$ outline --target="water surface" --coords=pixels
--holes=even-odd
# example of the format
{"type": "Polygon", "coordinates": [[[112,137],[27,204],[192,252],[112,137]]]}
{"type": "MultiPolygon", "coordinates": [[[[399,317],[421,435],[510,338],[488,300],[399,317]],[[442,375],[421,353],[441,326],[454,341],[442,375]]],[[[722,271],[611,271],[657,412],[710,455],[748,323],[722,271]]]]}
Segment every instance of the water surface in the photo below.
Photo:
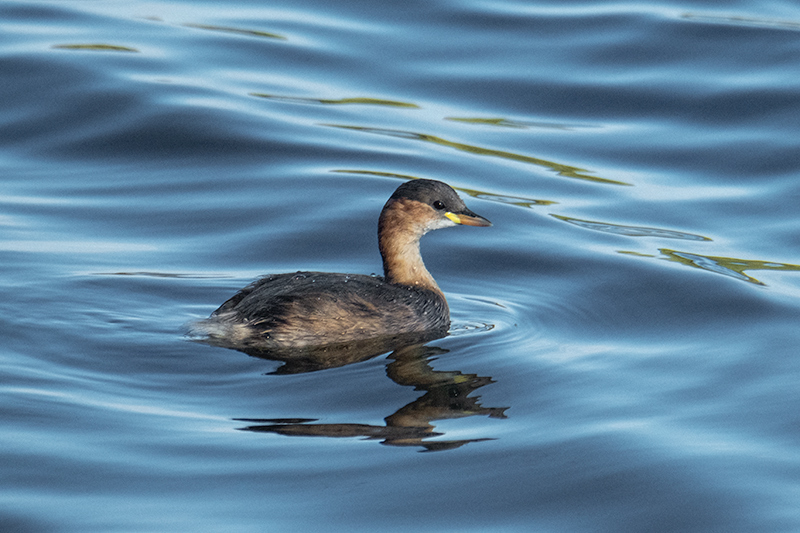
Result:
{"type": "Polygon", "coordinates": [[[359,2],[11,2],[0,4],[0,256],[0,395],[2,402],[0,521],[6,531],[292,531],[324,526],[331,530],[544,531],[797,531],[800,527],[800,361],[797,356],[800,283],[800,225],[797,218],[800,12],[792,2],[517,2],[411,2],[398,6],[359,2]],[[493,221],[493,228],[455,228],[425,236],[422,256],[450,301],[453,323],[449,337],[334,368],[299,369],[186,339],[183,325],[203,317],[258,275],[299,270],[380,273],[375,226],[381,205],[404,179],[440,179],[457,188],[470,208],[493,221]]]}

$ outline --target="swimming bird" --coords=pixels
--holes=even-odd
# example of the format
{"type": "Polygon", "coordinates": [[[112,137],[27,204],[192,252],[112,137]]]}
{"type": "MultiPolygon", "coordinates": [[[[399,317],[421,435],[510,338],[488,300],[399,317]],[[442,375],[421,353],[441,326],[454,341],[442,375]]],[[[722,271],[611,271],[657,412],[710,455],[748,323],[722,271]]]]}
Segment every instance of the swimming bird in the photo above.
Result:
{"type": "Polygon", "coordinates": [[[417,178],[400,185],[385,204],[378,220],[378,238],[384,276],[315,272],[301,272],[267,275],[243,288],[200,323],[209,336],[237,347],[250,347],[266,350],[278,350],[336,345],[376,338],[437,331],[445,335],[450,324],[449,308],[445,296],[425,266],[420,253],[420,238],[429,231],[458,225],[492,226],[487,219],[469,210],[453,188],[440,181],[417,178]]]}

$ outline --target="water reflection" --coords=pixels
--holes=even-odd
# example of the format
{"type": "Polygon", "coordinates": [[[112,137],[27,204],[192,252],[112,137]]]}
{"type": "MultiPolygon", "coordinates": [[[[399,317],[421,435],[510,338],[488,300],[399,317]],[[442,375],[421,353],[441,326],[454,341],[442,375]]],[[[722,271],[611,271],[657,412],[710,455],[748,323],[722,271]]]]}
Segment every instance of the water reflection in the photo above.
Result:
{"type": "Polygon", "coordinates": [[[649,227],[622,225],[605,222],[586,220],[563,216],[555,214],[550,214],[555,218],[568,223],[584,228],[602,232],[634,237],[652,237],[678,239],[700,241],[711,241],[710,238],[699,235],[673,230],[649,227]]]}
{"type": "Polygon", "coordinates": [[[628,186],[632,184],[624,182],[590,175],[586,169],[579,168],[521,154],[507,151],[493,149],[451,141],[438,136],[408,131],[369,127],[338,124],[324,124],[331,127],[402,138],[427,142],[482,156],[495,157],[545,167],[555,172],[560,176],[590,181],[604,184],[628,186]]]}
{"type": "Polygon", "coordinates": [[[456,189],[472,197],[481,199],[519,207],[530,208],[558,204],[555,201],[525,197],[502,195],[480,191],[472,189],[458,188],[456,189]]]}
{"type": "Polygon", "coordinates": [[[288,436],[351,437],[361,437],[371,440],[380,440],[385,446],[422,447],[426,451],[438,451],[454,449],[469,443],[490,440],[485,438],[425,441],[445,434],[436,431],[433,421],[485,415],[494,418],[506,418],[505,411],[508,407],[484,407],[479,404],[480,396],[469,396],[478,389],[494,381],[489,377],[482,377],[475,374],[465,374],[459,371],[434,371],[430,364],[435,357],[448,352],[448,350],[423,344],[412,344],[398,348],[388,357],[391,361],[386,367],[387,376],[401,386],[412,386],[418,391],[426,391],[423,395],[385,418],[384,426],[355,423],[312,423],[315,419],[235,419],[255,424],[240,429],[244,431],[272,433],[288,436]]]}
{"type": "MultiPolygon", "coordinates": [[[[545,206],[557,204],[555,201],[515,196],[501,195],[479,190],[460,187],[454,187],[454,189],[471,197],[520,207],[531,208],[535,206],[545,206]]],[[[380,171],[351,169],[335,169],[330,172],[356,174],[395,178],[406,180],[421,179],[417,176],[380,171]]]]}
{"type": "Polygon", "coordinates": [[[128,52],[139,53],[137,49],[125,46],[100,43],[88,43],[86,44],[64,44],[51,46],[53,49],[68,50],[95,51],[128,52]]]}
{"type": "MultiPolygon", "coordinates": [[[[663,255],[662,259],[720,274],[753,284],[765,286],[766,284],[744,272],[753,270],[794,271],[800,271],[800,265],[791,264],[760,260],[752,260],[726,257],[710,256],[668,249],[658,249],[663,255]]],[[[657,256],[631,251],[624,251],[620,250],[619,253],[640,257],[652,258],[657,256]]]]}
{"type": "MultiPolygon", "coordinates": [[[[377,356],[399,349],[399,347],[422,344],[447,336],[447,329],[434,329],[423,332],[415,332],[397,335],[378,337],[345,343],[284,349],[266,348],[257,344],[243,344],[225,337],[201,337],[191,339],[198,342],[236,350],[261,359],[284,363],[269,374],[280,375],[312,372],[339,367],[368,360],[377,356]]],[[[190,336],[194,333],[190,331],[190,336]]]]}
{"type": "Polygon", "coordinates": [[[748,260],[735,258],[706,256],[666,249],[659,249],[661,253],[665,255],[668,260],[735,278],[744,281],[759,285],[766,285],[754,277],[744,274],[748,270],[800,271],[800,265],[789,264],[758,260],[748,260]]]}
{"type": "Polygon", "coordinates": [[[470,117],[445,117],[445,120],[470,124],[492,126],[520,129],[538,128],[568,131],[572,131],[579,128],[589,128],[596,126],[580,125],[570,125],[558,123],[514,120],[500,117],[496,118],[470,117]]]}
{"type": "Polygon", "coordinates": [[[800,30],[800,22],[789,20],[785,20],[755,17],[733,16],[724,16],[716,14],[693,13],[689,12],[681,15],[683,19],[708,23],[730,25],[738,25],[791,30],[797,31],[800,30]]]}
{"type": "Polygon", "coordinates": [[[396,178],[408,181],[406,180],[421,179],[417,176],[389,172],[369,170],[349,169],[334,169],[329,172],[340,173],[344,173],[362,175],[366,175],[383,177],[396,178]]]}
{"type": "Polygon", "coordinates": [[[281,40],[287,40],[285,36],[276,33],[266,32],[258,30],[245,29],[233,27],[214,25],[202,24],[188,23],[182,25],[189,28],[228,33],[230,33],[253,37],[257,37],[281,40]]]}
{"type": "Polygon", "coordinates": [[[416,104],[392,100],[369,97],[354,97],[335,99],[326,99],[303,97],[284,96],[253,92],[249,95],[256,97],[294,103],[306,103],[333,105],[373,105],[393,107],[420,108],[416,104]]]}

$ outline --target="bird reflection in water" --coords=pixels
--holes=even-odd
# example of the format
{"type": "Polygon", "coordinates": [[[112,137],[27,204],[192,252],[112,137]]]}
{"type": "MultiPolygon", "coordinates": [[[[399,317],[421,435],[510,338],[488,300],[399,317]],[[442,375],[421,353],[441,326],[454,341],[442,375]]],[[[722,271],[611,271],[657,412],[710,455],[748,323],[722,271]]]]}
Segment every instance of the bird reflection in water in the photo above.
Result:
{"type": "Polygon", "coordinates": [[[253,356],[285,363],[271,374],[287,374],[316,371],[366,360],[392,349],[386,371],[389,378],[401,386],[412,386],[418,391],[425,391],[424,395],[385,418],[385,426],[351,423],[313,423],[317,419],[234,419],[253,424],[239,429],[243,431],[273,433],[287,436],[362,437],[371,440],[381,440],[386,446],[421,447],[426,451],[437,451],[454,449],[471,442],[494,440],[490,438],[452,440],[425,440],[445,435],[437,431],[432,421],[478,416],[501,419],[506,418],[505,411],[508,407],[487,408],[480,405],[480,397],[469,396],[478,389],[493,382],[492,378],[454,371],[435,371],[430,363],[436,357],[449,351],[432,345],[428,347],[425,342],[443,335],[429,332],[423,335],[373,339],[368,342],[290,352],[262,351],[238,348],[253,356]]]}

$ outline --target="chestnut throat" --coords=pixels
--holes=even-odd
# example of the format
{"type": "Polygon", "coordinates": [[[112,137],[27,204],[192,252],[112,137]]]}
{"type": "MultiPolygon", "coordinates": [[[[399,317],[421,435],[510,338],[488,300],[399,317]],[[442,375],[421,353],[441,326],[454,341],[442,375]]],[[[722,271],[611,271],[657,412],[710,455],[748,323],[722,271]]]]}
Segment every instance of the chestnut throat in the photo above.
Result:
{"type": "Polygon", "coordinates": [[[389,200],[380,215],[378,227],[379,248],[383,260],[384,278],[391,283],[431,290],[445,297],[424,264],[420,253],[420,239],[427,231],[426,225],[416,222],[429,216],[430,210],[425,204],[402,198],[389,200]]]}

